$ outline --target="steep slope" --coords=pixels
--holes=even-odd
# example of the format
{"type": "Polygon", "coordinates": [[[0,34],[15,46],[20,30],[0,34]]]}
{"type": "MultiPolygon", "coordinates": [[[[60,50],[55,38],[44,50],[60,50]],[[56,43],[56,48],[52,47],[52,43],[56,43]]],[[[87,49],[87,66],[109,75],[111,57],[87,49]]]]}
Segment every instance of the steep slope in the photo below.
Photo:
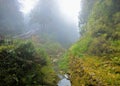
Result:
{"type": "Polygon", "coordinates": [[[120,84],[120,4],[119,6],[120,2],[119,0],[95,0],[92,4],[90,0],[83,0],[84,6],[82,12],[85,13],[90,13],[83,16],[85,17],[79,16],[83,18],[80,21],[80,29],[81,37],[79,41],[72,46],[66,56],[64,57],[67,64],[64,64],[64,66],[67,65],[68,71],[70,74],[71,78],[72,86],[119,86],[120,84]],[[86,9],[85,6],[88,6],[89,9],[86,9]]]}

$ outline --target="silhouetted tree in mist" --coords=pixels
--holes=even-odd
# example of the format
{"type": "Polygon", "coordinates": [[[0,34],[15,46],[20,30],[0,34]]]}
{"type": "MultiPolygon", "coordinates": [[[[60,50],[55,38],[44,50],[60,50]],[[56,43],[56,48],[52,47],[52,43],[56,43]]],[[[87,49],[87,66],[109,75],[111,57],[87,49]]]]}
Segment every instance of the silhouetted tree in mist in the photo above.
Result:
{"type": "Polygon", "coordinates": [[[61,43],[62,44],[70,44],[72,43],[77,39],[78,33],[75,26],[72,23],[68,22],[65,21],[64,18],[60,12],[57,2],[58,1],[53,0],[49,1],[50,0],[40,0],[36,7],[35,8],[31,13],[30,18],[31,16],[30,25],[34,25],[37,24],[38,26],[34,28],[39,28],[39,31],[36,33],[41,34],[46,34],[52,36],[53,36],[54,40],[55,40],[61,43]]]}
{"type": "Polygon", "coordinates": [[[13,1],[9,0],[0,0],[0,35],[10,35],[17,34],[21,32],[23,28],[24,27],[22,14],[19,10],[19,5],[17,1],[18,0],[11,0],[13,1]]]}

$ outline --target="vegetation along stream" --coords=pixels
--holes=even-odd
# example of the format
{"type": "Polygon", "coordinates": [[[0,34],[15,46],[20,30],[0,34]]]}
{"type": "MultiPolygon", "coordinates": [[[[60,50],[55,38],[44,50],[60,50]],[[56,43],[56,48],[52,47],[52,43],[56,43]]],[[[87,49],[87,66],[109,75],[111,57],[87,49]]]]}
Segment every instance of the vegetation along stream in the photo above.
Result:
{"type": "Polygon", "coordinates": [[[120,86],[120,0],[0,0],[0,86],[120,86]]]}

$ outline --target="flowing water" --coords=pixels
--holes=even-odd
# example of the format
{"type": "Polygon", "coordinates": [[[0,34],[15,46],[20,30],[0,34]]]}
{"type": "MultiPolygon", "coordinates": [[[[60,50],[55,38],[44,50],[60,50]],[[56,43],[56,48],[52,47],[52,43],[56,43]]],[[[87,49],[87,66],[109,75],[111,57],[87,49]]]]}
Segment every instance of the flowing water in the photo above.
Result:
{"type": "Polygon", "coordinates": [[[67,79],[68,76],[67,75],[61,76],[63,75],[59,75],[57,76],[61,79],[58,83],[58,86],[71,86],[71,84],[70,80],[67,79]],[[64,78],[64,76],[65,76],[65,77],[64,78]]]}

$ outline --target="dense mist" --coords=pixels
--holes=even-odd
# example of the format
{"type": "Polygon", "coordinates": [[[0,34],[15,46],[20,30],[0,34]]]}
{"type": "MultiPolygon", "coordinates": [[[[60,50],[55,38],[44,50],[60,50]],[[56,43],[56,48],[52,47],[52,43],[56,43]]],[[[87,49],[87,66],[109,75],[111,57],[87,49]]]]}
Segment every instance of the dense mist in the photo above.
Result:
{"type": "Polygon", "coordinates": [[[120,0],[0,0],[0,86],[120,86],[120,0]]]}
{"type": "Polygon", "coordinates": [[[32,29],[36,29],[34,30],[38,29],[36,33],[37,34],[41,35],[44,34],[48,35],[49,36],[53,36],[54,40],[58,41],[59,42],[64,44],[68,43],[72,43],[76,41],[78,37],[78,33],[77,28],[74,23],[69,22],[66,20],[64,18],[60,12],[57,1],[53,0],[49,1],[50,0],[40,0],[37,5],[32,11],[33,12],[31,12],[29,17],[30,17],[29,25],[27,26],[30,26],[29,29],[31,28],[32,29]]]}
{"type": "Polygon", "coordinates": [[[22,13],[19,11],[19,3],[15,0],[9,1],[11,0],[0,0],[0,35],[9,35],[18,34],[23,30],[24,26],[22,13]]]}
{"type": "Polygon", "coordinates": [[[43,39],[44,39],[43,35],[54,41],[56,41],[62,44],[70,44],[74,42],[78,39],[79,35],[78,29],[75,23],[70,21],[65,18],[65,16],[61,14],[60,8],[57,1],[55,0],[50,0],[52,1],[46,0],[38,0],[37,4],[36,5],[29,13],[30,14],[24,14],[20,9],[22,5],[21,6],[20,0],[16,1],[17,0],[13,0],[12,2],[8,0],[1,0],[0,3],[0,35],[6,36],[10,35],[14,37],[12,38],[28,38],[32,36],[32,35],[36,35],[43,39]]]}

